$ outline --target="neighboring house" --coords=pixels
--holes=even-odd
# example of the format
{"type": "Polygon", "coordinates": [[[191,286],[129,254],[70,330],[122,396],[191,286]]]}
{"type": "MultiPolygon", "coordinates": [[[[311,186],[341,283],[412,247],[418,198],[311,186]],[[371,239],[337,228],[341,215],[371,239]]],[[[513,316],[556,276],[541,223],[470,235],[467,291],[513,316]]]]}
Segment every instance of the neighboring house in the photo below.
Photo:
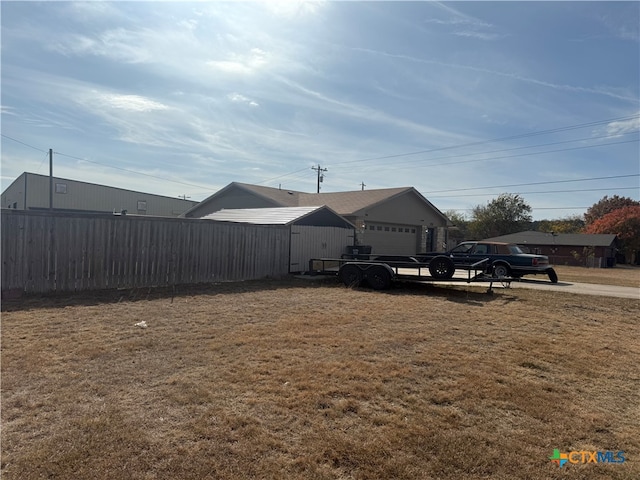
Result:
{"type": "Polygon", "coordinates": [[[309,193],[233,182],[186,212],[183,216],[200,218],[223,209],[244,209],[285,207],[320,206],[325,205],[356,226],[356,245],[372,245],[372,252],[382,254],[413,254],[424,251],[441,251],[446,248],[448,219],[413,187],[408,187],[328,193],[309,193]]]}
{"type": "MultiPolygon", "coordinates": [[[[106,213],[122,212],[124,210],[131,214],[176,217],[193,207],[197,202],[170,197],[139,192],[96,184],[61,178],[53,177],[52,207],[56,211],[106,213]]],[[[24,172],[1,194],[0,207],[22,210],[48,210],[50,201],[50,176],[24,172]]]]}
{"type": "Polygon", "coordinates": [[[577,265],[593,267],[615,267],[619,243],[617,236],[613,234],[562,234],[533,231],[525,231],[517,233],[491,238],[485,240],[513,243],[526,247],[529,252],[548,256],[551,264],[562,265],[577,265]]]}
{"type": "MultiPolygon", "coordinates": [[[[215,221],[259,225],[284,226],[289,227],[290,242],[289,251],[289,273],[309,271],[309,260],[313,258],[340,258],[347,248],[354,244],[355,226],[326,206],[312,207],[291,207],[240,209],[223,209],[201,218],[215,221]]],[[[272,251],[269,247],[264,244],[265,251],[272,251]]],[[[260,239],[256,237],[256,242],[260,243],[260,239]]]]}

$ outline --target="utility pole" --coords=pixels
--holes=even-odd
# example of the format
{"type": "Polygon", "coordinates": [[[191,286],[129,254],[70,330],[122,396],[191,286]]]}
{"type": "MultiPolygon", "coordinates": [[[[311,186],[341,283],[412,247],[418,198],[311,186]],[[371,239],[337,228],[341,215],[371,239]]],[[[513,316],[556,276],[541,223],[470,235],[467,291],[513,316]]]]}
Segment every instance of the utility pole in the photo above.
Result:
{"type": "Polygon", "coordinates": [[[311,167],[313,171],[314,170],[317,171],[317,193],[320,193],[320,185],[323,181],[324,175],[322,175],[322,172],[326,172],[327,168],[322,169],[319,163],[317,167],[311,167]]]}
{"type": "MultiPolygon", "coordinates": [[[[49,205],[49,210],[52,211],[53,207],[53,150],[49,148],[49,205]]],[[[25,208],[26,210],[26,206],[25,204],[25,208]]]]}
{"type": "Polygon", "coordinates": [[[186,194],[182,195],[179,195],[178,198],[180,198],[184,200],[191,198],[191,197],[186,195],[186,194]]]}
{"type": "Polygon", "coordinates": [[[363,181],[362,183],[361,181],[361,189],[363,192],[365,188],[364,187],[366,186],[363,181]]]}

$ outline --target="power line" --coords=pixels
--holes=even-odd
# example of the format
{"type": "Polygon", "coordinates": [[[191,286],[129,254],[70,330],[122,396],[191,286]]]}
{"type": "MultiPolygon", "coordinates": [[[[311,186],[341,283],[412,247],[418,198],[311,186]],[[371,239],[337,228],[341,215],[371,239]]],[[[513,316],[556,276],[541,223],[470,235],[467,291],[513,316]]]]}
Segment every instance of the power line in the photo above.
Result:
{"type": "MultiPolygon", "coordinates": [[[[511,195],[531,195],[542,194],[565,193],[578,193],[589,192],[608,191],[633,190],[640,191],[640,187],[614,187],[610,188],[586,189],[562,190],[553,190],[530,192],[507,192],[511,195]]],[[[488,196],[501,195],[502,193],[493,192],[495,193],[462,194],[450,195],[441,195],[429,196],[430,199],[437,198],[456,198],[467,197],[488,196]]]]}
{"type": "Polygon", "coordinates": [[[21,141],[9,136],[4,134],[0,134],[3,137],[33,149],[48,154],[48,151],[39,148],[29,144],[21,141]]]}
{"type": "MultiPolygon", "coordinates": [[[[499,138],[425,150],[352,160],[334,163],[329,166],[336,167],[353,163],[362,163],[370,161],[382,160],[455,149],[517,139],[545,135],[601,125],[640,118],[640,114],[590,122],[534,132],[499,138]]],[[[634,131],[615,135],[609,135],[569,141],[518,147],[510,149],[503,149],[487,152],[463,154],[445,157],[440,157],[429,159],[433,160],[491,153],[498,153],[502,151],[508,151],[527,148],[535,148],[579,141],[615,137],[623,135],[638,133],[638,131],[634,131]]],[[[618,142],[607,144],[582,147],[575,148],[593,148],[599,146],[614,145],[620,143],[632,143],[631,142],[618,142]]],[[[299,172],[300,170],[275,177],[275,179],[286,177],[299,172]]],[[[541,154],[567,151],[572,149],[542,152],[537,152],[541,154]]],[[[512,157],[501,157],[492,159],[472,160],[475,161],[486,161],[512,157]]],[[[271,180],[266,180],[259,183],[265,183],[271,180]]],[[[520,156],[530,155],[534,154],[530,153],[520,156]]],[[[404,163],[416,162],[415,160],[404,163]]],[[[432,164],[428,166],[438,166],[432,164]]],[[[459,163],[468,163],[466,162],[456,162],[459,163]]]]}
{"type": "Polygon", "coordinates": [[[450,146],[412,152],[384,156],[364,159],[341,162],[334,165],[374,160],[380,160],[420,154],[466,147],[486,144],[536,136],[545,135],[584,128],[616,122],[640,118],[640,114],[597,121],[557,128],[505,137],[450,146]]]}
{"type": "Polygon", "coordinates": [[[508,188],[526,186],[541,185],[552,184],[567,183],[587,181],[602,180],[625,178],[638,177],[640,174],[629,174],[625,175],[621,175],[598,177],[585,178],[566,180],[562,180],[537,182],[491,186],[475,187],[442,190],[426,192],[427,194],[438,193],[446,193],[462,191],[468,191],[495,188],[508,188]]]}
{"type": "MultiPolygon", "coordinates": [[[[519,150],[528,149],[579,142],[580,141],[619,137],[623,135],[635,134],[638,132],[629,132],[619,135],[610,135],[580,139],[527,146],[509,148],[483,152],[462,154],[424,159],[410,160],[393,164],[394,168],[423,161],[430,161],[482,155],[519,150]]],[[[594,145],[588,145],[568,148],[525,153],[498,157],[474,159],[454,162],[432,163],[417,166],[414,168],[440,166],[445,165],[449,166],[467,163],[473,163],[513,158],[553,153],[615,145],[629,143],[635,143],[640,140],[637,139],[618,142],[602,143],[594,145]]],[[[377,168],[385,168],[388,166],[384,165],[377,168]]]]}

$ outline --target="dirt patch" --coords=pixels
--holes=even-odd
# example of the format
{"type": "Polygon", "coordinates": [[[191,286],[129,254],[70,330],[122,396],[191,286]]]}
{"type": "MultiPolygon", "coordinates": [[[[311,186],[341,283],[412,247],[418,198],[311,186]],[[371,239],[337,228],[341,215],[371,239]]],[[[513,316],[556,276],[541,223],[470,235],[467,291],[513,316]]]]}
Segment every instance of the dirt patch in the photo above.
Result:
{"type": "Polygon", "coordinates": [[[640,477],[640,419],[638,383],[640,379],[640,306],[637,301],[599,297],[576,297],[554,292],[509,290],[486,296],[482,287],[442,288],[426,285],[404,285],[386,292],[346,288],[334,282],[289,280],[230,284],[173,291],[110,292],[98,298],[83,296],[30,299],[6,307],[2,317],[2,477],[9,479],[53,478],[136,479],[192,478],[437,479],[486,478],[587,478],[628,479],[640,477]],[[622,464],[555,466],[548,458],[555,450],[624,450],[627,461],[622,464]],[[143,320],[148,328],[135,326],[143,320]]]}

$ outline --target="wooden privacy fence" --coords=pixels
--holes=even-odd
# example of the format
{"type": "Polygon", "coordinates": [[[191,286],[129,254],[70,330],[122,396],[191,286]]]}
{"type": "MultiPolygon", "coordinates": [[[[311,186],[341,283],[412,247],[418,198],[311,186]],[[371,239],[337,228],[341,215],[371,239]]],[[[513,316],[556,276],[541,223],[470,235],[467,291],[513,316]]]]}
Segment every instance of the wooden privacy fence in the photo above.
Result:
{"type": "Polygon", "coordinates": [[[289,227],[219,223],[208,220],[131,216],[2,210],[1,223],[2,291],[55,292],[172,285],[255,279],[271,276],[277,277],[288,273],[290,240],[289,227]]]}

